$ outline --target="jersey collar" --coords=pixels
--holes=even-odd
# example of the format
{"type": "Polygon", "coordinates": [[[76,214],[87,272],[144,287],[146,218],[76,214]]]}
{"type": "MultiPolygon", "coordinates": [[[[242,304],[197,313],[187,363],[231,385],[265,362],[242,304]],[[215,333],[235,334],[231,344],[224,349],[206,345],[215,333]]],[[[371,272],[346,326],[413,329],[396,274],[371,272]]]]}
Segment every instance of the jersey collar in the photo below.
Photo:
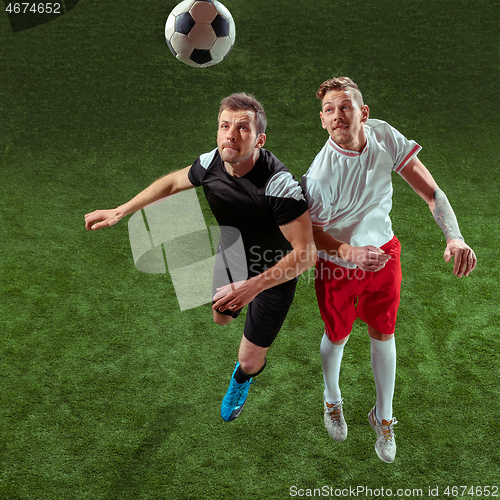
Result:
{"type": "Polygon", "coordinates": [[[368,151],[370,142],[369,139],[368,134],[366,135],[367,141],[365,147],[361,153],[360,153],[356,151],[347,150],[338,145],[330,136],[327,143],[337,152],[345,156],[350,157],[357,157],[366,154],[368,151]]]}

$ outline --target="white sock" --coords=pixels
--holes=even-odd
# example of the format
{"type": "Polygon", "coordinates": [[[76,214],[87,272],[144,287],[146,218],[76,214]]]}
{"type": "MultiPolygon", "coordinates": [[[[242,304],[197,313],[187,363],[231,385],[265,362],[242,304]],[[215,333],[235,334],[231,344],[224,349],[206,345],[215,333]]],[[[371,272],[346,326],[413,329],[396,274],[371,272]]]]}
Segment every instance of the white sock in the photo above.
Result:
{"type": "Polygon", "coordinates": [[[328,338],[326,334],[323,335],[320,347],[320,351],[323,369],[323,375],[325,386],[324,397],[327,402],[331,404],[338,402],[341,398],[341,393],[339,385],[339,377],[340,369],[345,343],[341,345],[333,344],[328,338]]]}
{"type": "Polygon", "coordinates": [[[389,341],[381,341],[371,338],[371,363],[375,381],[377,398],[376,407],[376,415],[380,423],[384,419],[390,422],[392,419],[392,406],[395,384],[396,362],[396,354],[395,339],[393,336],[389,341]]]}

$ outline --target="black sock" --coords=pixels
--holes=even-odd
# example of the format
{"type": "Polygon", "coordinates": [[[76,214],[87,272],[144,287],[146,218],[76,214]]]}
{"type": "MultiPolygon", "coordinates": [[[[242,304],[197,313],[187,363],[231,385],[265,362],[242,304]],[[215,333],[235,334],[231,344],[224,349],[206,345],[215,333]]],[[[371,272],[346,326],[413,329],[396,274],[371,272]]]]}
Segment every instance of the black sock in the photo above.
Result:
{"type": "Polygon", "coordinates": [[[264,369],[266,367],[267,361],[265,360],[264,364],[261,369],[257,372],[253,374],[248,374],[244,372],[240,364],[234,375],[234,377],[237,383],[241,384],[246,382],[252,378],[260,374],[264,369]]]}

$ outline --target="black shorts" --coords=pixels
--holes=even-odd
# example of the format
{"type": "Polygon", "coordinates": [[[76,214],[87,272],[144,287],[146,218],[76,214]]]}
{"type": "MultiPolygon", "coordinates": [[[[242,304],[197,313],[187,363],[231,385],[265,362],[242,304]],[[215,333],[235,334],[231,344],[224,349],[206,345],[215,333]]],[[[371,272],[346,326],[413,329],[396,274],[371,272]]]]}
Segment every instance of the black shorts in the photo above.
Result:
{"type": "MultiPolygon", "coordinates": [[[[294,279],[263,291],[254,298],[252,302],[248,304],[246,320],[243,334],[247,340],[256,345],[265,348],[271,346],[281,327],[293,302],[298,277],[294,279]]],[[[220,314],[232,316],[234,318],[238,317],[242,309],[235,311],[226,310],[220,314]]]]}

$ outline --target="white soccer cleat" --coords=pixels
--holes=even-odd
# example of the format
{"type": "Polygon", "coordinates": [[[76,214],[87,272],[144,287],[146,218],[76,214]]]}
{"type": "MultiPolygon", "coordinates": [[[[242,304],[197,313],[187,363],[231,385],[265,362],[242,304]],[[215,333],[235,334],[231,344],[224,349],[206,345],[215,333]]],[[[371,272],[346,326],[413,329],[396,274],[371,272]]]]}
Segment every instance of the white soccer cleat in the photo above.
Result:
{"type": "Polygon", "coordinates": [[[340,442],[346,439],[348,430],[346,422],[343,415],[343,399],[332,405],[324,400],[324,421],[327,432],[334,440],[340,442]]]}
{"type": "Polygon", "coordinates": [[[386,463],[390,463],[394,461],[396,453],[395,433],[392,427],[398,423],[394,417],[389,423],[387,420],[383,419],[381,424],[376,417],[376,407],[374,406],[368,415],[368,419],[372,427],[376,431],[377,437],[375,445],[375,450],[379,458],[386,463]]]}

